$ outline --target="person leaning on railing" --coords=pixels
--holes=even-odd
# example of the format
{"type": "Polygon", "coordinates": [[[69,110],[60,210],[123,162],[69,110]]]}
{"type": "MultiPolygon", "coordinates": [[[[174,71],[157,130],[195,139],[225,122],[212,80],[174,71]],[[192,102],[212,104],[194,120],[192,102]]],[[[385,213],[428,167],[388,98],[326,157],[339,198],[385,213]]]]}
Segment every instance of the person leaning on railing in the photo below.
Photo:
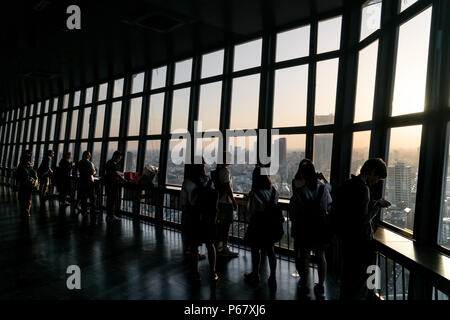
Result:
{"type": "Polygon", "coordinates": [[[111,159],[106,162],[105,167],[105,174],[103,178],[107,199],[107,222],[119,221],[121,219],[116,215],[119,209],[120,201],[120,184],[125,183],[126,181],[123,176],[123,175],[119,170],[119,164],[122,158],[122,153],[119,151],[115,151],[111,159]]]}

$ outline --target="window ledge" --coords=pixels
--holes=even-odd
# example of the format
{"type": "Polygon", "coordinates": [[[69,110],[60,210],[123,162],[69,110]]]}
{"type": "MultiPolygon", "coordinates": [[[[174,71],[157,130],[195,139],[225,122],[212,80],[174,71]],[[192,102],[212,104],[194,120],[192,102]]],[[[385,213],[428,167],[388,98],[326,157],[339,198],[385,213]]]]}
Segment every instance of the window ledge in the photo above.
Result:
{"type": "Polygon", "coordinates": [[[419,273],[431,281],[439,290],[450,293],[450,257],[433,248],[417,244],[414,240],[408,239],[394,232],[383,227],[379,227],[375,233],[374,238],[377,248],[381,253],[385,254],[396,262],[404,266],[412,272],[419,273]]]}

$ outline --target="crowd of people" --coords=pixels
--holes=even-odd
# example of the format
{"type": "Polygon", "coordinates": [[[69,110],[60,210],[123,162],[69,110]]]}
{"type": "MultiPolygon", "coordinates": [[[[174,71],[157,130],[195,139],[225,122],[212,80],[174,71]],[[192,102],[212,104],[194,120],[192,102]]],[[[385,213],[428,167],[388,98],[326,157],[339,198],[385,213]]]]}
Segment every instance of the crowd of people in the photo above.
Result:
{"type": "MultiPolygon", "coordinates": [[[[55,155],[52,150],[48,150],[37,170],[33,167],[32,158],[32,153],[28,150],[23,153],[15,174],[16,187],[22,215],[26,218],[30,216],[32,194],[34,190],[38,190],[41,205],[43,205],[48,198],[48,188],[51,181],[57,188],[60,207],[63,208],[71,204],[68,199],[73,199],[72,180],[74,173],[78,172],[77,187],[77,198],[75,202],[75,208],[82,215],[90,214],[93,219],[98,212],[95,185],[95,177],[98,171],[91,159],[91,153],[87,151],[82,152],[82,159],[75,163],[72,159],[72,152],[66,152],[60,161],[58,166],[53,171],[52,164],[55,155]]],[[[119,170],[119,164],[123,154],[119,151],[115,151],[112,157],[106,164],[105,173],[102,178],[106,188],[107,202],[107,216],[106,221],[111,222],[120,220],[118,213],[119,185],[127,181],[119,170]]]]}
{"type": "MultiPolygon", "coordinates": [[[[342,245],[343,271],[341,277],[341,299],[366,299],[370,297],[366,282],[368,277],[367,268],[374,263],[372,243],[374,230],[372,223],[380,208],[391,206],[385,199],[374,199],[370,187],[387,177],[386,163],[381,159],[370,159],[365,162],[358,175],[354,175],[334,190],[322,174],[318,172],[310,159],[303,159],[292,181],[292,194],[289,204],[289,218],[291,222],[291,235],[294,239],[295,264],[300,276],[298,287],[300,296],[309,297],[311,284],[310,273],[311,252],[318,266],[318,283],[312,287],[316,299],[324,299],[327,270],[326,251],[333,239],[338,239],[342,245]]],[[[228,241],[230,227],[234,220],[234,213],[237,209],[237,203],[234,197],[231,171],[226,161],[228,155],[225,151],[222,162],[207,176],[205,164],[187,164],[181,192],[183,236],[186,256],[190,258],[192,281],[200,281],[199,260],[207,257],[198,252],[201,245],[206,244],[210,273],[210,281],[217,281],[219,276],[216,270],[216,257],[235,258],[240,254],[231,250],[228,241]]],[[[87,204],[89,200],[91,215],[96,216],[96,204],[94,178],[98,170],[91,161],[91,154],[87,151],[83,152],[82,159],[75,164],[72,160],[72,154],[67,151],[54,172],[52,168],[54,152],[49,149],[37,171],[33,168],[31,151],[25,151],[16,172],[16,179],[21,212],[25,217],[30,215],[32,192],[38,189],[41,203],[45,202],[50,178],[54,180],[59,192],[59,200],[62,207],[69,205],[67,198],[71,193],[71,173],[78,170],[78,193],[77,206],[82,214],[87,214],[87,204]]],[[[265,167],[256,165],[252,175],[252,186],[247,198],[247,210],[249,219],[244,241],[251,249],[252,270],[244,275],[244,281],[253,286],[260,284],[260,268],[264,252],[267,257],[270,270],[268,281],[269,288],[275,290],[277,285],[276,276],[277,262],[274,245],[283,237],[285,217],[277,204],[279,196],[265,167]]],[[[117,150],[105,166],[105,172],[101,180],[106,185],[107,205],[107,222],[121,220],[118,216],[120,184],[126,181],[118,168],[123,155],[117,150]]]]}

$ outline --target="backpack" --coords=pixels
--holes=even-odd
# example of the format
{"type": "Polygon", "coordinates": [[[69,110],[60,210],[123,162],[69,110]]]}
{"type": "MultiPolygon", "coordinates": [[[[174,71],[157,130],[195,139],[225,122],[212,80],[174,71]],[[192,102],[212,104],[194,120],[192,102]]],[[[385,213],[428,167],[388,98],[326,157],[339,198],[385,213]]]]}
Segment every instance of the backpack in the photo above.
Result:
{"type": "Polygon", "coordinates": [[[322,208],[321,204],[321,200],[324,192],[325,186],[321,184],[319,188],[318,194],[315,198],[311,199],[307,199],[305,194],[302,192],[298,192],[298,195],[302,202],[304,207],[303,215],[298,217],[298,225],[302,227],[303,231],[307,230],[307,234],[316,237],[327,236],[329,233],[329,218],[326,211],[322,208]]]}
{"type": "Polygon", "coordinates": [[[218,195],[217,191],[213,188],[211,179],[208,179],[208,182],[205,184],[199,184],[196,189],[197,197],[195,208],[199,216],[200,223],[205,224],[215,223],[217,207],[218,195]]]}
{"type": "MultiPolygon", "coordinates": [[[[276,192],[274,188],[272,188],[271,196],[269,201],[265,203],[264,211],[260,215],[259,219],[261,222],[259,228],[260,228],[259,233],[273,242],[279,242],[282,238],[284,234],[284,225],[285,219],[282,211],[280,207],[276,204],[275,199],[276,192]]],[[[258,191],[256,193],[260,199],[264,199],[263,195],[258,191]]]]}

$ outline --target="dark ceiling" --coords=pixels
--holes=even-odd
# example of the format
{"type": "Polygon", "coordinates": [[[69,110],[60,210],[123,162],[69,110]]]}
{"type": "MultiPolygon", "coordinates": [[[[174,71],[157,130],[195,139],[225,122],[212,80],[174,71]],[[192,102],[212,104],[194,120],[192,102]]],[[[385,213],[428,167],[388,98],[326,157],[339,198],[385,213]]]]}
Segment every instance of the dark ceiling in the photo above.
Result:
{"type": "Polygon", "coordinates": [[[75,1],[37,0],[33,1],[11,0],[11,6],[1,12],[0,27],[1,43],[0,104],[2,109],[16,106],[55,95],[67,90],[79,88],[114,77],[120,76],[178,59],[186,58],[194,54],[223,47],[227,43],[235,43],[261,34],[266,31],[288,27],[311,17],[341,9],[345,0],[144,0],[130,0],[117,2],[101,0],[75,1]],[[77,4],[81,9],[81,30],[68,30],[66,26],[67,15],[66,10],[70,4],[77,4]]]}

